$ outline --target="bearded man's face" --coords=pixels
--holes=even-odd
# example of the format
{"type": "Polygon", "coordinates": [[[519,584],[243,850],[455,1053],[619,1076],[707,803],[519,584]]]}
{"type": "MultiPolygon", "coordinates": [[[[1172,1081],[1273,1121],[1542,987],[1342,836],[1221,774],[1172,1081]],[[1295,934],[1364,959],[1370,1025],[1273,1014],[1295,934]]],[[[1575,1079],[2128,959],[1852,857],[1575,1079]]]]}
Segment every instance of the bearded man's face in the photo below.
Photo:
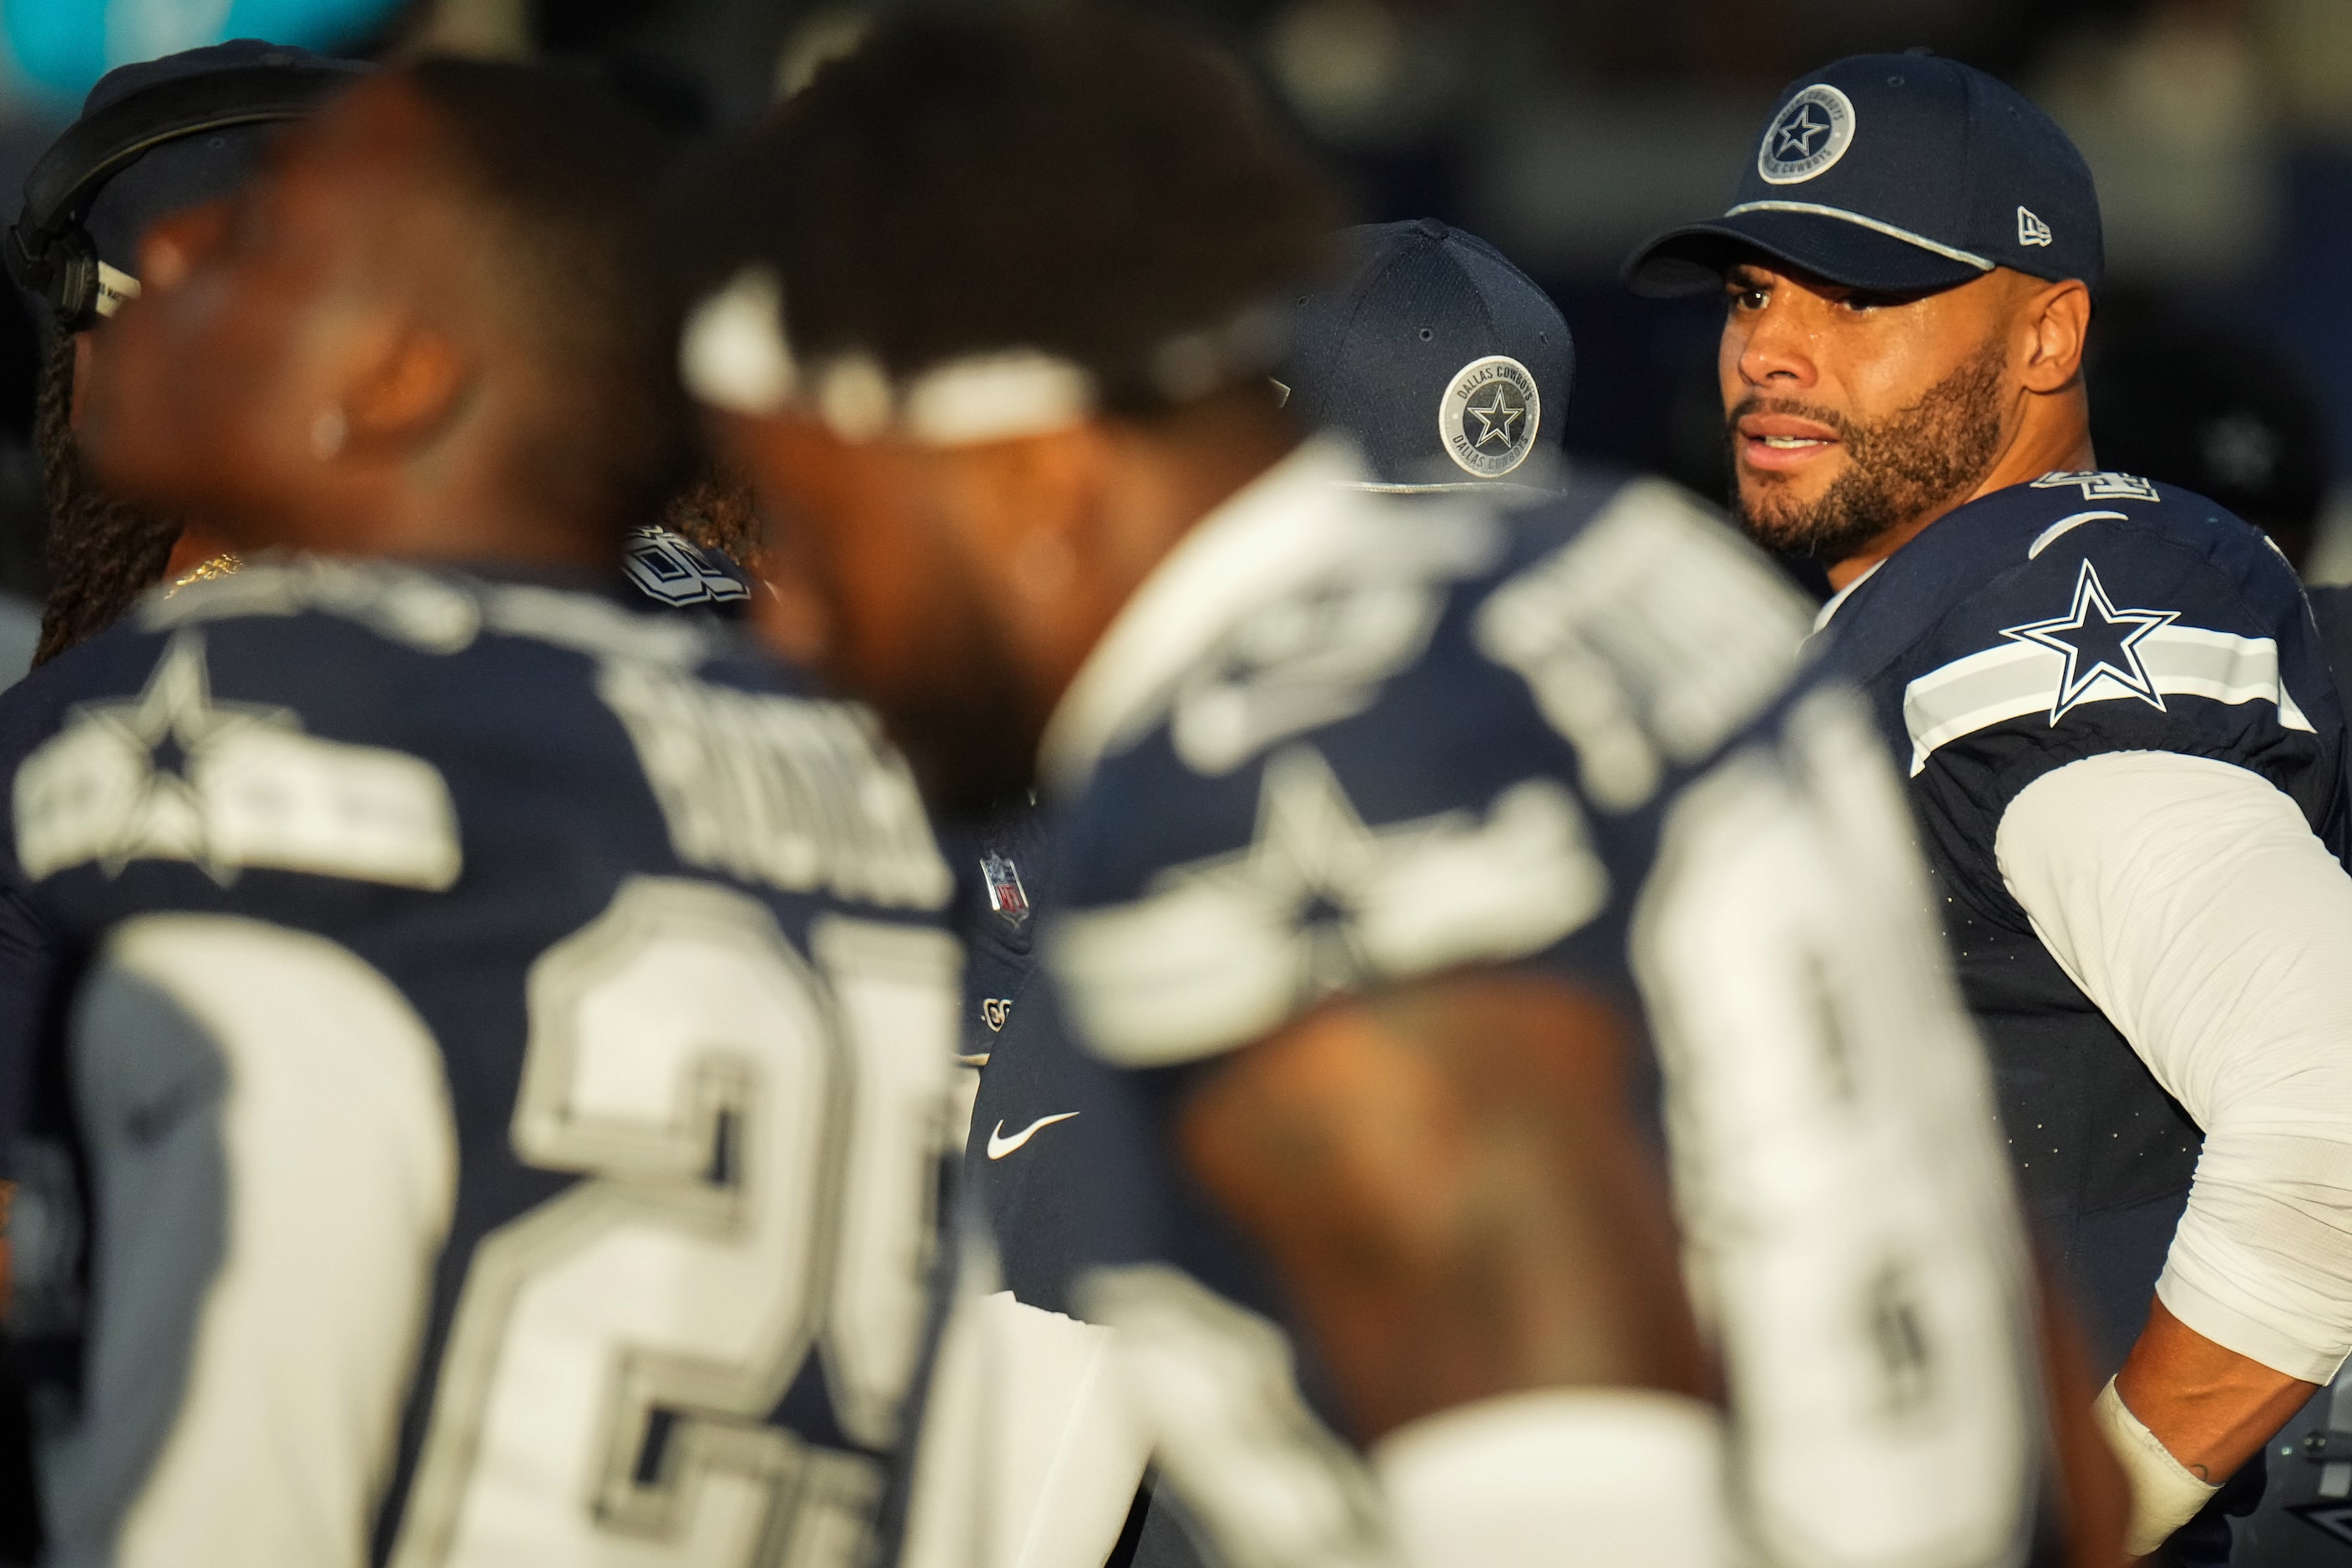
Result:
{"type": "Polygon", "coordinates": [[[1852,558],[1889,531],[1967,500],[1992,469],[2004,445],[2005,416],[2013,397],[1993,279],[1916,298],[1873,296],[1754,264],[1734,268],[1727,280],[1729,302],[1719,366],[1732,460],[1735,510],[1744,529],[1767,549],[1836,562],[1852,558]]]}

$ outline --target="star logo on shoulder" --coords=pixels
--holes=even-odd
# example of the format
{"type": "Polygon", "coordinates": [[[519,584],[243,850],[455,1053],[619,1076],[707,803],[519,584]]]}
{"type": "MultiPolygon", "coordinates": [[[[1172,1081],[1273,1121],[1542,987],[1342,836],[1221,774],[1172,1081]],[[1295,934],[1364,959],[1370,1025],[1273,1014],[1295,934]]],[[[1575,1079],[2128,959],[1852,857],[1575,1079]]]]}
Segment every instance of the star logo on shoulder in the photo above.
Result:
{"type": "Polygon", "coordinates": [[[1495,794],[1484,811],[1459,807],[1397,821],[1367,820],[1328,760],[1302,743],[1278,752],[1265,763],[1250,844],[1235,851],[1164,869],[1130,902],[1066,913],[1048,934],[1048,959],[1088,1047],[1124,1065],[1169,1065],[1250,1041],[1333,993],[1542,952],[1605,910],[1612,886],[1574,795],[1555,777],[1528,777],[1495,794]]]}
{"type": "Polygon", "coordinates": [[[1255,834],[1250,849],[1222,865],[1192,873],[1206,883],[1225,888],[1263,910],[1295,943],[1301,994],[1318,994],[1354,984],[1378,971],[1360,945],[1359,921],[1370,900],[1386,855],[1427,833],[1423,823],[1373,830],[1366,825],[1327,762],[1313,749],[1297,746],[1271,759],[1263,779],[1255,834]]]}
{"type": "Polygon", "coordinates": [[[2138,652],[2138,645],[2153,632],[2178,620],[2179,611],[2116,607],[2090,560],[2082,563],[2067,615],[2002,629],[2002,637],[2042,646],[2064,656],[2066,663],[2049,713],[2053,727],[2105,678],[2115,681],[2130,693],[2162,711],[2166,706],[2138,652]]]}
{"type": "Polygon", "coordinates": [[[210,816],[194,776],[202,761],[240,731],[265,726],[290,731],[299,728],[289,713],[249,704],[214,702],[201,636],[184,632],[174,637],[138,696],[127,701],[89,704],[77,710],[77,721],[109,738],[124,756],[143,756],[146,764],[134,798],[124,803],[121,832],[99,858],[108,875],[117,875],[131,859],[162,857],[193,861],[223,884],[233,879],[233,864],[216,855],[210,816]]]}
{"type": "Polygon", "coordinates": [[[186,629],[174,636],[136,697],[79,705],[64,727],[25,759],[12,786],[18,858],[26,875],[36,879],[82,864],[94,864],[110,879],[135,861],[186,861],[225,887],[247,868],[264,868],[435,889],[449,887],[463,865],[455,811],[441,773],[424,759],[391,749],[342,743],[307,733],[292,710],[214,699],[202,634],[186,629]]]}

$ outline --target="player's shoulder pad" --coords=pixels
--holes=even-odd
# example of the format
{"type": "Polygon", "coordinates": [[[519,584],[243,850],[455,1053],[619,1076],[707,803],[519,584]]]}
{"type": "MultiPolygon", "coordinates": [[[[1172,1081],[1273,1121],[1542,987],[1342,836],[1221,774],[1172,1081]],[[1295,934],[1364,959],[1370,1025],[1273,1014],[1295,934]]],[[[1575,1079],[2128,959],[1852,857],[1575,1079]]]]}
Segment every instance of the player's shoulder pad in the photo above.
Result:
{"type": "Polygon", "coordinates": [[[384,563],[301,560],[258,565],[149,604],[76,653],[71,688],[43,705],[56,724],[15,769],[10,798],[19,860],[30,879],[95,864],[110,879],[132,861],[189,862],[224,887],[244,869],[273,869],[431,891],[453,885],[462,867],[460,811],[473,791],[538,787],[585,812],[633,808],[635,760],[682,861],[797,892],[827,887],[847,899],[929,909],[945,902],[950,878],[932,844],[912,782],[864,708],[814,697],[803,679],[720,634],[651,610],[635,613],[595,595],[384,563]]]}
{"type": "Polygon", "coordinates": [[[1681,488],[1661,479],[1603,474],[1554,505],[1522,514],[1513,559],[1481,589],[1466,631],[1481,656],[1524,679],[1548,724],[1574,745],[1581,791],[1604,811],[1629,810],[1648,803],[1673,772],[1702,765],[1790,688],[1812,609],[1792,584],[1720,516],[1681,488]]]}
{"type": "Polygon", "coordinates": [[[1880,625],[1858,627],[1862,634],[1910,639],[1887,669],[1900,679],[1914,775],[1945,747],[2021,722],[2061,751],[2144,746],[2224,754],[2249,726],[2308,733],[2342,721],[2295,574],[2266,536],[2215,503],[2188,491],[2118,474],[2056,474],[1997,493],[1936,523],[1888,563],[1904,573],[1885,585],[1864,584],[1880,625]],[[1917,545],[1934,544],[1918,561],[1905,560],[1917,545]]]}
{"type": "MultiPolygon", "coordinates": [[[[1047,959],[1091,1047],[1129,1066],[1167,1065],[1226,1049],[1261,1035],[1322,994],[1545,952],[1588,926],[1632,879],[1632,817],[1669,793],[1676,773],[1708,760],[1790,688],[1805,625],[1802,602],[1777,572],[1684,493],[1657,480],[1588,480],[1558,500],[1481,520],[1497,531],[1483,565],[1458,574],[1322,574],[1234,622],[1179,681],[1163,722],[1104,759],[1063,820],[1063,914],[1047,931],[1047,959]],[[1197,702],[1236,704],[1209,732],[1230,745],[1204,746],[1197,702]]],[[[1423,510],[1414,522],[1456,528],[1465,519],[1423,510]]]]}
{"type": "Polygon", "coordinates": [[[82,647],[72,697],[56,714],[56,730],[25,752],[11,779],[11,816],[18,862],[29,881],[94,864],[111,880],[134,860],[189,863],[224,888],[248,868],[289,870],[374,884],[436,890],[454,885],[463,865],[457,808],[441,768],[403,746],[357,739],[335,720],[352,712],[383,728],[386,682],[318,637],[294,638],[290,622],[272,622],[264,635],[235,640],[238,678],[220,684],[210,637],[236,624],[160,632],[118,624],[82,647]],[[341,700],[331,706],[318,697],[331,689],[341,700]],[[257,689],[271,689],[276,700],[255,700],[257,689]]]}

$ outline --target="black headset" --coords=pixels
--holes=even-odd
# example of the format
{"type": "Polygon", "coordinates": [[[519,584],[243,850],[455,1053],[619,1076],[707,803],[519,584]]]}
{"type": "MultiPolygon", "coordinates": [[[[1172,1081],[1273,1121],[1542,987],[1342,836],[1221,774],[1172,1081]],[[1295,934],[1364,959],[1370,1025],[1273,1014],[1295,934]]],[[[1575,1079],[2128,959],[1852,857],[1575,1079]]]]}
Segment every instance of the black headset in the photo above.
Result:
{"type": "Polygon", "coordinates": [[[70,126],[35,166],[26,181],[24,211],[0,245],[7,272],[19,285],[47,299],[67,331],[93,325],[99,315],[100,275],[96,244],[83,225],[91,203],[108,182],[151,150],[171,141],[239,126],[303,118],[331,91],[352,83],[358,73],[349,66],[288,64],[234,68],[169,80],[137,90],[70,126]]]}

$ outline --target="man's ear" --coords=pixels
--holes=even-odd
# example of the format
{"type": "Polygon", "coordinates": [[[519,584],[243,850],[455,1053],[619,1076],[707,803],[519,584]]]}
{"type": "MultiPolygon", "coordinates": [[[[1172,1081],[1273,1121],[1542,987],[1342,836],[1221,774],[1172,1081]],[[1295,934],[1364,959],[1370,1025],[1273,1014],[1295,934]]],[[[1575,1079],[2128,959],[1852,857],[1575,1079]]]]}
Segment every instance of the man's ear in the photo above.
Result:
{"type": "Polygon", "coordinates": [[[2058,392],[2073,384],[2080,375],[2092,311],[2091,295],[2080,280],[2067,280],[2038,288],[2026,300],[2024,315],[2030,334],[2023,380],[2028,390],[2045,394],[2058,392]]]}
{"type": "Polygon", "coordinates": [[[322,412],[322,416],[339,416],[346,433],[344,445],[357,453],[391,455],[426,444],[448,423],[473,379],[473,366],[450,340],[436,331],[405,325],[388,332],[378,352],[347,388],[341,409],[322,412]]]}

